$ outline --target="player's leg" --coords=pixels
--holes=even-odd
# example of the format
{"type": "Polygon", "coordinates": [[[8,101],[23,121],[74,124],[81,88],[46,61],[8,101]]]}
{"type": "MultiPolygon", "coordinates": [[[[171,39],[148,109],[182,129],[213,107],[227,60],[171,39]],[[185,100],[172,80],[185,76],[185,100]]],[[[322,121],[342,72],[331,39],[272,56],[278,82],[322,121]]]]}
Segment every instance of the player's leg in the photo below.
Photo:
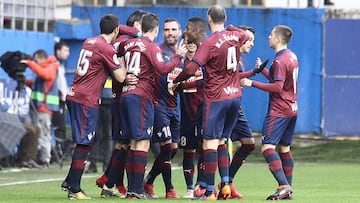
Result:
{"type": "Polygon", "coordinates": [[[181,149],[183,149],[183,157],[182,161],[183,173],[186,185],[187,191],[183,198],[193,198],[194,196],[194,183],[193,183],[195,168],[195,158],[198,139],[197,141],[197,128],[195,124],[195,122],[192,122],[188,120],[185,121],[186,117],[185,119],[182,114],[181,122],[180,133],[181,134],[179,144],[181,149]]]}
{"type": "Polygon", "coordinates": [[[144,188],[146,193],[153,198],[159,198],[155,193],[153,188],[153,184],[157,176],[164,171],[167,167],[171,169],[170,161],[171,153],[171,139],[170,122],[170,118],[166,109],[158,107],[154,107],[154,135],[151,141],[153,143],[159,143],[160,148],[160,152],[156,156],[155,160],[151,168],[144,181],[144,188]]]}
{"type": "Polygon", "coordinates": [[[206,192],[203,194],[208,198],[213,195],[214,197],[215,173],[218,166],[218,151],[219,141],[222,136],[223,132],[223,128],[225,124],[225,118],[222,113],[224,106],[223,102],[207,102],[204,104],[203,123],[203,145],[204,169],[205,167],[204,174],[204,179],[206,183],[206,192]]]}
{"type": "Polygon", "coordinates": [[[194,146],[199,156],[198,158],[197,167],[197,176],[195,185],[194,190],[194,197],[199,197],[205,193],[206,189],[206,184],[204,174],[205,170],[204,163],[203,151],[202,146],[202,136],[203,130],[202,121],[203,115],[202,117],[203,108],[203,104],[199,105],[197,110],[196,113],[196,130],[197,134],[194,141],[190,142],[196,144],[195,146],[194,146]]]}
{"type": "Polygon", "coordinates": [[[111,166],[108,173],[107,180],[103,187],[102,188],[101,197],[105,198],[108,197],[125,197],[126,195],[126,189],[123,182],[125,165],[126,165],[126,157],[128,145],[123,145],[122,143],[118,142],[115,145],[115,147],[111,161],[111,166]]]}
{"type": "Polygon", "coordinates": [[[241,108],[240,109],[238,113],[237,122],[233,130],[231,135],[231,139],[234,141],[240,141],[241,145],[237,151],[235,153],[229,167],[229,183],[231,191],[231,198],[236,198],[240,199],[244,196],[238,192],[235,187],[233,183],[233,180],[237,172],[245,161],[245,160],[250,153],[255,149],[255,139],[254,139],[252,130],[246,117],[241,108]]]}
{"type": "Polygon", "coordinates": [[[219,190],[218,199],[226,199],[230,198],[231,194],[229,183],[229,164],[230,166],[229,159],[229,154],[226,143],[225,143],[227,139],[230,139],[230,136],[237,121],[238,116],[238,112],[237,112],[240,108],[240,98],[235,98],[235,99],[224,101],[222,105],[224,109],[225,114],[224,121],[225,119],[223,130],[218,148],[218,163],[220,176],[221,178],[221,182],[219,186],[219,190]]]}
{"type": "Polygon", "coordinates": [[[77,143],[72,156],[72,160],[70,168],[66,178],[62,184],[62,189],[68,191],[68,199],[89,199],[81,189],[80,185],[81,177],[84,171],[86,159],[91,147],[91,145],[95,137],[96,124],[98,116],[98,109],[94,108],[87,107],[77,103],[68,101],[67,103],[70,115],[71,122],[72,126],[72,133],[74,142],[77,143]]]}
{"type": "Polygon", "coordinates": [[[128,127],[122,128],[123,134],[128,135],[130,139],[130,150],[128,155],[127,161],[130,161],[126,164],[127,174],[129,178],[130,175],[130,180],[128,179],[129,191],[131,188],[132,196],[135,198],[140,199],[144,199],[149,198],[144,192],[144,188],[143,184],[145,169],[146,169],[148,152],[150,145],[150,139],[152,135],[152,132],[154,120],[154,107],[152,101],[140,97],[136,95],[128,95],[123,98],[126,99],[126,107],[127,109],[124,117],[128,118],[125,120],[121,118],[122,127],[124,123],[128,127]]]}
{"type": "Polygon", "coordinates": [[[291,118],[283,136],[279,143],[278,148],[279,153],[282,163],[284,172],[290,186],[292,185],[292,177],[293,173],[294,161],[290,148],[293,138],[295,126],[297,118],[298,117],[295,117],[291,118]]]}
{"type": "Polygon", "coordinates": [[[101,194],[102,197],[125,197],[126,193],[126,189],[123,182],[124,175],[129,141],[127,138],[120,134],[120,115],[121,113],[119,104],[121,103],[117,102],[111,105],[112,121],[112,139],[116,143],[110,159],[109,163],[105,172],[101,177],[96,180],[97,185],[100,185],[100,182],[105,180],[106,188],[100,187],[103,188],[101,194]],[[112,188],[116,185],[116,189],[112,188]]]}
{"type": "Polygon", "coordinates": [[[169,110],[170,115],[170,121],[171,141],[171,148],[169,164],[170,162],[170,168],[164,168],[164,170],[162,173],[163,180],[165,184],[166,192],[166,198],[170,198],[175,199],[181,198],[177,194],[172,183],[172,161],[173,157],[177,154],[178,149],[178,145],[180,134],[180,114],[181,113],[176,110],[169,110]]]}
{"type": "Polygon", "coordinates": [[[290,119],[285,118],[275,117],[268,114],[265,118],[262,132],[263,140],[261,149],[263,156],[268,164],[271,173],[278,183],[278,187],[275,193],[266,198],[270,200],[284,199],[288,197],[292,196],[292,191],[284,172],[282,165],[281,159],[275,148],[279,143],[284,133],[290,119]]]}

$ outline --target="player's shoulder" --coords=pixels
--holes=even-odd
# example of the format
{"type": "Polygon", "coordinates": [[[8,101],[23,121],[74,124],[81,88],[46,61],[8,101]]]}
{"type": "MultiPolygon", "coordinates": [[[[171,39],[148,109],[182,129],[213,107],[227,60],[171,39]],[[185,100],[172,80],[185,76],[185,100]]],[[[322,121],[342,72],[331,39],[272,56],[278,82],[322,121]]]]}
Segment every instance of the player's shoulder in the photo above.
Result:
{"type": "Polygon", "coordinates": [[[120,35],[120,37],[119,35],[115,41],[116,42],[120,42],[120,43],[127,40],[134,38],[129,35],[120,35]]]}

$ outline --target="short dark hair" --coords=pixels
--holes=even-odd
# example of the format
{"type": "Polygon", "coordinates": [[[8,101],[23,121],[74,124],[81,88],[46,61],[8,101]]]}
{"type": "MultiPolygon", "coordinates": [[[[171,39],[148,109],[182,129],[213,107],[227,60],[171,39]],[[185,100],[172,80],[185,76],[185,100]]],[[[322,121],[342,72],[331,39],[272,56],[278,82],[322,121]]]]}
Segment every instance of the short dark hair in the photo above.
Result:
{"type": "Polygon", "coordinates": [[[209,8],[207,13],[211,18],[214,23],[224,23],[226,19],[226,12],[225,8],[219,5],[214,5],[209,8]]]}
{"type": "Polygon", "coordinates": [[[194,25],[196,29],[198,29],[202,31],[206,31],[206,21],[203,19],[199,17],[193,17],[189,19],[188,22],[188,23],[190,22],[194,25]]]}
{"type": "Polygon", "coordinates": [[[45,58],[45,60],[48,56],[47,52],[43,49],[38,49],[40,50],[35,51],[33,55],[33,59],[36,55],[40,58],[45,58]]]}
{"type": "Polygon", "coordinates": [[[100,25],[100,34],[109,34],[113,32],[115,28],[117,28],[119,25],[119,18],[115,15],[111,14],[107,14],[101,18],[100,25]]]}
{"type": "Polygon", "coordinates": [[[194,33],[188,32],[184,32],[182,36],[182,39],[186,40],[184,39],[187,38],[187,44],[192,43],[196,44],[199,48],[200,44],[200,40],[196,37],[194,33]]]}
{"type": "Polygon", "coordinates": [[[131,26],[132,27],[136,21],[140,22],[142,19],[144,15],[148,14],[149,13],[145,11],[138,9],[140,10],[137,10],[130,14],[130,15],[127,20],[126,24],[127,26],[131,26]]]}
{"type": "Polygon", "coordinates": [[[277,35],[281,38],[282,42],[282,43],[287,44],[289,43],[292,37],[293,33],[292,29],[289,27],[285,25],[278,25],[274,27],[274,31],[276,35],[277,35]]]}
{"type": "Polygon", "coordinates": [[[242,26],[237,27],[245,31],[248,30],[254,34],[255,34],[255,29],[254,28],[249,26],[245,26],[241,25],[242,26]]]}
{"type": "Polygon", "coordinates": [[[54,46],[54,53],[56,56],[56,51],[62,49],[62,47],[65,47],[63,46],[68,47],[69,47],[68,43],[64,41],[60,40],[61,41],[56,42],[54,46]]]}
{"type": "Polygon", "coordinates": [[[142,29],[143,33],[150,32],[148,31],[153,31],[155,28],[159,26],[159,19],[158,15],[151,13],[148,14],[143,17],[142,24],[142,29]]]}
{"type": "Polygon", "coordinates": [[[180,30],[181,30],[181,25],[179,21],[180,20],[178,20],[174,18],[167,18],[166,20],[165,18],[164,24],[170,22],[176,22],[177,23],[180,30]]]}

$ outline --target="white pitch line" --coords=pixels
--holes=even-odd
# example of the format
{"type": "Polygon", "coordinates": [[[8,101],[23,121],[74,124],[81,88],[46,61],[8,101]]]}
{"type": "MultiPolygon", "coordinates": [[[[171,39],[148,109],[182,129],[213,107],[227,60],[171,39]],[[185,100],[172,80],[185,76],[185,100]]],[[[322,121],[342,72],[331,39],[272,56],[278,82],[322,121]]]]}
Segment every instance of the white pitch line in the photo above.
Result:
{"type": "MultiPolygon", "coordinates": [[[[31,180],[25,181],[20,181],[8,183],[4,183],[0,184],[0,188],[2,186],[7,186],[20,185],[34,183],[50,182],[53,181],[60,181],[64,179],[62,178],[50,178],[48,179],[31,180]]],[[[93,178],[98,176],[83,176],[83,178],[93,178]]]]}
{"type": "MultiPolygon", "coordinates": [[[[3,186],[24,185],[22,184],[38,183],[47,182],[56,181],[60,181],[64,179],[62,178],[51,178],[47,179],[32,180],[24,181],[19,181],[8,183],[0,183],[0,187],[3,186]]],[[[81,178],[90,178],[99,177],[96,175],[86,175],[81,178]]],[[[176,166],[171,169],[176,170],[182,169],[182,167],[178,166],[176,166]]],[[[22,170],[16,170],[12,171],[8,170],[10,171],[2,171],[6,173],[11,172],[19,172],[22,170]]]]}

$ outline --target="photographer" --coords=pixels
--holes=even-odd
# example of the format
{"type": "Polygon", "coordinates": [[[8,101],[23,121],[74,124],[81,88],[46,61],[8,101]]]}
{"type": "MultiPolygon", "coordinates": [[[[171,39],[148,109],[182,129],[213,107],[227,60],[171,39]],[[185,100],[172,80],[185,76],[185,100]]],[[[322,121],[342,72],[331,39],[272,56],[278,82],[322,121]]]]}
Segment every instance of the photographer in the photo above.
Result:
{"type": "Polygon", "coordinates": [[[51,136],[50,131],[52,111],[58,111],[59,107],[59,100],[57,84],[57,73],[59,66],[54,56],[48,57],[47,53],[43,50],[37,50],[33,55],[33,60],[22,60],[19,62],[26,64],[36,75],[35,81],[33,82],[32,87],[31,101],[34,105],[37,111],[31,110],[31,115],[33,116],[34,120],[41,130],[41,134],[39,139],[38,154],[38,159],[42,166],[45,167],[49,166],[51,158],[51,136]]]}

